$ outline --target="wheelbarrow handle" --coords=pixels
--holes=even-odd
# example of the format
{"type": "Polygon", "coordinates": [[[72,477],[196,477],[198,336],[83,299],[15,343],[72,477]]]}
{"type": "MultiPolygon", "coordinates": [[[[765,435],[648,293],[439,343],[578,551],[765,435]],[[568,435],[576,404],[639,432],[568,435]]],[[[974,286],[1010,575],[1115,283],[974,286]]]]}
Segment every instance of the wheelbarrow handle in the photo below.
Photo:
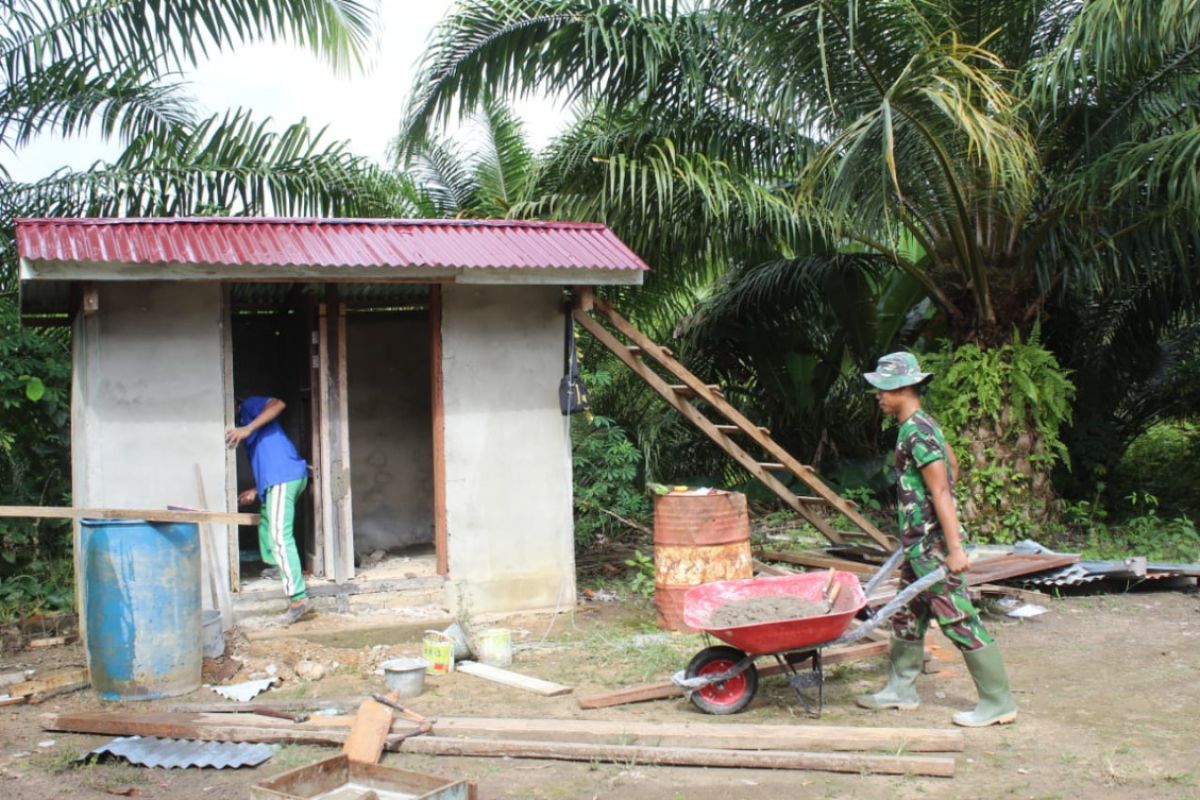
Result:
{"type": "Polygon", "coordinates": [[[885,580],[898,565],[903,558],[905,553],[904,547],[902,545],[893,553],[868,582],[863,590],[865,595],[869,597],[876,587],[885,580]]]}
{"type": "Polygon", "coordinates": [[[862,638],[893,616],[915,596],[946,577],[948,573],[944,565],[938,568],[907,586],[891,600],[858,627],[826,646],[849,644],[862,638]]]}

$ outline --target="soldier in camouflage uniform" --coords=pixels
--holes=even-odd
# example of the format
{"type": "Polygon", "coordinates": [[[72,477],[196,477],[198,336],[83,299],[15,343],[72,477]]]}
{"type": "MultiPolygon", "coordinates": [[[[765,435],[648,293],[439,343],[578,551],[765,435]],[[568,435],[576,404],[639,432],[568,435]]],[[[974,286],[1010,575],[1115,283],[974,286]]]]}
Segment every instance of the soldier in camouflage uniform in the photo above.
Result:
{"type": "Polygon", "coordinates": [[[901,537],[906,556],[901,573],[902,588],[945,564],[949,576],[920,594],[893,618],[889,684],[878,693],[857,699],[860,706],[873,709],[894,708],[911,711],[920,703],[914,684],[923,664],[923,641],[931,618],[935,618],[944,634],[962,651],[981,698],[974,711],[955,713],[953,722],[970,728],[1014,721],[1017,713],[997,645],[982,625],[961,577],[969,565],[962,544],[952,489],[959,465],[938,424],[921,409],[918,388],[932,378],[932,374],[921,372],[914,355],[896,352],[880,359],[876,371],[863,376],[878,390],[880,408],[900,422],[895,453],[895,467],[898,478],[898,508],[901,537]]]}

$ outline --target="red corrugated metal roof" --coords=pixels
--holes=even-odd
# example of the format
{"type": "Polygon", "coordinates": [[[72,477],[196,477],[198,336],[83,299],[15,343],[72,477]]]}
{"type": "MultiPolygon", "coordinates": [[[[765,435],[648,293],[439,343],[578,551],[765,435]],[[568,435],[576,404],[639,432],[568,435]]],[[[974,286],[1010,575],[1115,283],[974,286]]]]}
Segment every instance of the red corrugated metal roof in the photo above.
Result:
{"type": "Polygon", "coordinates": [[[19,255],[27,260],[137,264],[209,264],[235,266],[418,267],[524,269],[550,268],[646,271],[649,267],[603,224],[563,222],[517,221],[236,218],[94,219],[19,219],[15,228],[19,255]]]}

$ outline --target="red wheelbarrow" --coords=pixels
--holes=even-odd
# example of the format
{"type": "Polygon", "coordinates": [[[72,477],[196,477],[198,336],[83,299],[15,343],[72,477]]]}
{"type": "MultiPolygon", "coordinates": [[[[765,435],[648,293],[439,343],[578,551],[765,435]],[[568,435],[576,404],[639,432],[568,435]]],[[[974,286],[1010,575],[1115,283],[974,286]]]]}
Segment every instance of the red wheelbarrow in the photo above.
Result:
{"type": "Polygon", "coordinates": [[[897,565],[904,554],[898,549],[864,587],[852,572],[833,572],[832,583],[838,587],[832,609],[825,614],[729,627],[713,627],[709,621],[717,610],[728,603],[757,597],[790,596],[819,603],[824,599],[829,573],[812,573],[714,582],[697,586],[684,594],[683,619],[690,626],[727,644],[705,647],[673,678],[695,706],[707,713],[723,715],[739,712],[751,702],[757,689],[758,675],[754,660],[771,655],[781,667],[808,714],[814,714],[813,705],[803,690],[817,688],[816,717],[823,707],[823,672],[820,651],[825,647],[857,641],[895,614],[912,597],[946,576],[944,567],[907,586],[895,598],[847,634],[851,621],[866,607],[869,594],[897,565]]]}

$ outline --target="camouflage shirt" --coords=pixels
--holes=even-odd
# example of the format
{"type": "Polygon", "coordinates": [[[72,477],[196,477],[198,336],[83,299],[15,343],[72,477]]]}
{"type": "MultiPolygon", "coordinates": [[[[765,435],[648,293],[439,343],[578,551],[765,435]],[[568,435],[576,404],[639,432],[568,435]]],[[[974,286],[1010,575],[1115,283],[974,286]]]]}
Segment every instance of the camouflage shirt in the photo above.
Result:
{"type": "Polygon", "coordinates": [[[953,494],[953,479],[950,473],[947,444],[940,426],[924,411],[918,410],[900,425],[895,452],[895,467],[897,474],[899,526],[903,544],[907,547],[921,540],[927,535],[941,530],[931,498],[920,471],[924,467],[940,459],[946,461],[947,477],[953,494]]]}

